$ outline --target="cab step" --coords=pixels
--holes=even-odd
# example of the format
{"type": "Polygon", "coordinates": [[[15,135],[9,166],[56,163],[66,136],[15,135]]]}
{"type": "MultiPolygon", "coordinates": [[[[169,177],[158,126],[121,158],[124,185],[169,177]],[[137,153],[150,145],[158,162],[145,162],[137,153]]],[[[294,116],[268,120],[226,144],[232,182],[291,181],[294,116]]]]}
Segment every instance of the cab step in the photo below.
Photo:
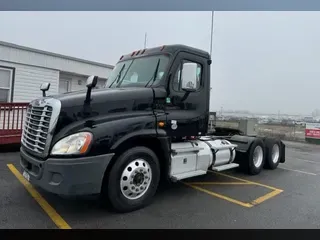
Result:
{"type": "Polygon", "coordinates": [[[235,168],[239,167],[239,164],[235,163],[231,163],[229,164],[223,165],[215,167],[212,167],[212,170],[218,172],[219,172],[235,168]]]}
{"type": "Polygon", "coordinates": [[[194,171],[186,172],[174,175],[171,177],[172,181],[176,182],[177,181],[188,178],[198,176],[207,174],[207,172],[202,170],[198,170],[194,171]]]}

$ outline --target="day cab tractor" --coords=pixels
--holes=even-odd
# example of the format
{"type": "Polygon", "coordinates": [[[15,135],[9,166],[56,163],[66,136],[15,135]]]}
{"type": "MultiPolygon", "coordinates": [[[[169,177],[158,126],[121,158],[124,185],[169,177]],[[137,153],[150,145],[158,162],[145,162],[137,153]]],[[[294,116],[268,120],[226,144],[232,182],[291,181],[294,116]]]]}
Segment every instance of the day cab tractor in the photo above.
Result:
{"type": "Polygon", "coordinates": [[[207,52],[184,45],[169,45],[136,51],[122,56],[110,74],[104,88],[96,90],[98,76],[90,76],[87,80],[87,90],[71,92],[47,97],[45,93],[51,85],[45,82],[41,87],[44,96],[29,103],[21,140],[21,164],[24,177],[33,184],[49,192],[67,196],[100,194],[102,200],[118,212],[127,212],[136,210],[151,204],[161,179],[172,182],[206,174],[208,170],[221,171],[238,167],[249,174],[254,175],[259,174],[263,168],[276,169],[279,163],[285,163],[285,144],[277,139],[248,136],[224,129],[208,133],[210,93],[210,72],[211,58],[207,52]]]}

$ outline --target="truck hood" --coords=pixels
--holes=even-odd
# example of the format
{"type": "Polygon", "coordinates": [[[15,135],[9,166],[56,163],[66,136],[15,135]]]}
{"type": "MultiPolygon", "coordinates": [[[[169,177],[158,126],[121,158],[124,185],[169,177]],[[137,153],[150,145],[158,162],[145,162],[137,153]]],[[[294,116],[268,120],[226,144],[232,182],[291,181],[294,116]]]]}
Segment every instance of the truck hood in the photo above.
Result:
{"type": "Polygon", "coordinates": [[[57,95],[51,97],[61,100],[61,110],[56,129],[56,132],[62,128],[75,122],[84,122],[81,120],[93,120],[108,115],[114,115],[115,118],[119,118],[120,115],[134,115],[138,114],[149,113],[153,111],[153,106],[155,95],[165,97],[165,91],[158,91],[151,88],[107,88],[103,89],[92,90],[91,95],[91,99],[90,105],[85,106],[84,101],[86,97],[86,90],[57,95]]]}

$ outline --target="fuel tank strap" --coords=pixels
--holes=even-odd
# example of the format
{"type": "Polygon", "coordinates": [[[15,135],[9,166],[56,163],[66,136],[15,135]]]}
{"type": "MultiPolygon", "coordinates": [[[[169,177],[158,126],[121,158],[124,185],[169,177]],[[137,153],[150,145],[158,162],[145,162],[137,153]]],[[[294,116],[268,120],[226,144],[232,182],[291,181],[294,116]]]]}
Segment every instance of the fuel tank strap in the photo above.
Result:
{"type": "Polygon", "coordinates": [[[172,154],[182,153],[191,152],[198,152],[204,149],[199,147],[194,147],[192,148],[186,148],[172,149],[172,154]]]}
{"type": "Polygon", "coordinates": [[[220,150],[215,150],[212,145],[208,142],[206,141],[202,141],[205,143],[209,146],[212,151],[212,164],[210,165],[214,166],[216,161],[216,153],[220,150]]]}

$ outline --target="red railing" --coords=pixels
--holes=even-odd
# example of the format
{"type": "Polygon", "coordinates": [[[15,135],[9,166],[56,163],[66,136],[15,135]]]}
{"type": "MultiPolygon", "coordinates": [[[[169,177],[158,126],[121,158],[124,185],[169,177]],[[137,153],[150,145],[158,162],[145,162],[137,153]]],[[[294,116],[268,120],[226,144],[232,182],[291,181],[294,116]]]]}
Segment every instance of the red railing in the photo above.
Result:
{"type": "Polygon", "coordinates": [[[20,143],[22,131],[23,123],[26,113],[26,109],[28,105],[28,103],[0,103],[0,145],[5,144],[7,144],[20,143]]]}

